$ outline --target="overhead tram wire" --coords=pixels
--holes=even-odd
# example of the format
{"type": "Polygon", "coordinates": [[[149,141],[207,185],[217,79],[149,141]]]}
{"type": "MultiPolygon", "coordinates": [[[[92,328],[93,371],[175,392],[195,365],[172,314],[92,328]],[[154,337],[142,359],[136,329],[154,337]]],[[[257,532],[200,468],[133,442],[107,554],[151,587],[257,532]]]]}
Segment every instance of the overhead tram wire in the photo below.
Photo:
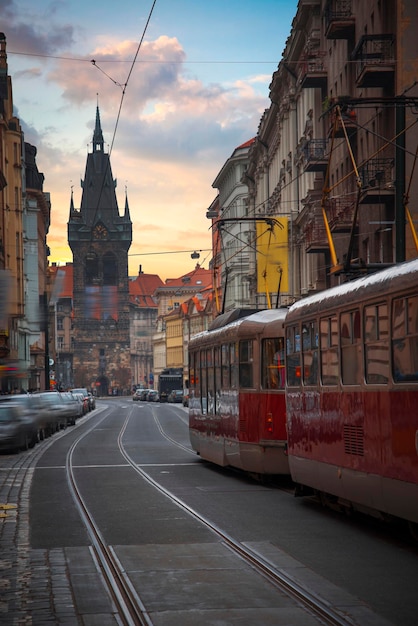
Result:
{"type": "MultiPolygon", "coordinates": [[[[110,147],[109,152],[108,166],[110,166],[110,158],[115,140],[117,130],[121,114],[122,107],[127,87],[140,50],[147,30],[149,25],[152,14],[157,0],[154,0],[151,8],[140,40],[125,83],[121,84],[115,81],[98,67],[94,60],[90,61],[95,67],[101,71],[116,85],[122,87],[122,93],[114,130],[110,147]]],[[[105,182],[105,175],[103,179],[98,200],[93,219],[93,224],[99,207],[99,206],[102,193],[105,182]]]]}

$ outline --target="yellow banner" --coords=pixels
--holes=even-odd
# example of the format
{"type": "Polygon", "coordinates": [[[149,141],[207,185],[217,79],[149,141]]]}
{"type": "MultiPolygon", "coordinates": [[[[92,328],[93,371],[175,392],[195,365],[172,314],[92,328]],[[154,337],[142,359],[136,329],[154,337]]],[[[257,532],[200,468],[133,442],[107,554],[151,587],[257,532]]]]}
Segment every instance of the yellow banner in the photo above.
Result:
{"type": "Polygon", "coordinates": [[[256,223],[256,231],[257,239],[256,243],[257,253],[257,291],[261,293],[267,293],[274,298],[277,294],[280,285],[280,294],[287,293],[289,289],[288,264],[288,256],[289,252],[288,239],[288,218],[281,217],[279,218],[271,218],[274,220],[271,227],[266,223],[262,221],[256,223]]]}

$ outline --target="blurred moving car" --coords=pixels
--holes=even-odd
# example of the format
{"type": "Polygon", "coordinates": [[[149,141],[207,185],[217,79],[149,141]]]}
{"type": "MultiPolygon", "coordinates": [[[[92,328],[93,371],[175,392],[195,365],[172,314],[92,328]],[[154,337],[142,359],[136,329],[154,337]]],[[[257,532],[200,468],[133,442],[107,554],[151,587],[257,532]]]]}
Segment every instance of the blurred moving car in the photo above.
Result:
{"type": "Polygon", "coordinates": [[[42,420],[47,420],[49,424],[49,435],[67,426],[68,407],[62,397],[60,392],[56,391],[42,391],[32,395],[37,398],[39,405],[38,409],[40,413],[39,418],[42,420]]]}
{"type": "Polygon", "coordinates": [[[49,435],[49,420],[41,416],[38,402],[30,394],[24,393],[26,394],[15,394],[0,397],[0,401],[17,404],[22,408],[26,417],[35,423],[36,433],[36,440],[39,441],[49,435]]]}
{"type": "Polygon", "coordinates": [[[21,403],[11,400],[16,396],[7,396],[5,400],[1,397],[0,406],[0,449],[13,451],[26,450],[30,447],[33,447],[37,441],[37,427],[36,420],[29,416],[21,403]]]}
{"type": "Polygon", "coordinates": [[[175,403],[182,403],[183,401],[183,390],[172,390],[168,396],[168,402],[175,403]]]}

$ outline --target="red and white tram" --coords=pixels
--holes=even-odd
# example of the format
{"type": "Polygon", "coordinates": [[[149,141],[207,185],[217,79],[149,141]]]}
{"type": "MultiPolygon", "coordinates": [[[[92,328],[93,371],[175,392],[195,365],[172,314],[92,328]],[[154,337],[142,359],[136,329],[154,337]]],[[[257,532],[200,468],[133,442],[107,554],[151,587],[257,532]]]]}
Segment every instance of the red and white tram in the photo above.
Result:
{"type": "Polygon", "coordinates": [[[243,310],[236,310],[217,317],[208,331],[200,333],[191,339],[189,345],[189,430],[192,447],[202,458],[222,466],[230,466],[255,474],[290,474],[286,452],[285,377],[285,349],[283,325],[287,309],[250,312],[243,310]]]}
{"type": "Polygon", "coordinates": [[[335,502],[375,514],[394,516],[418,523],[418,259],[390,268],[303,299],[290,307],[286,320],[287,384],[286,398],[289,464],[292,478],[301,494],[314,491],[335,502]]]}

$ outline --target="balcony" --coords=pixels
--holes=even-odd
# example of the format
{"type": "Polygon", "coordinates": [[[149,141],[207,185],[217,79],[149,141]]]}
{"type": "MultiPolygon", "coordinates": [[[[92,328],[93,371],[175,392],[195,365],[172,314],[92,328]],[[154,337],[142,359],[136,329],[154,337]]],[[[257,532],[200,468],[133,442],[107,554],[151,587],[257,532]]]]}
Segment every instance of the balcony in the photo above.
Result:
{"type": "Polygon", "coordinates": [[[325,206],[328,219],[329,226],[332,232],[346,233],[351,231],[356,203],[355,200],[344,197],[340,197],[336,198],[332,198],[328,199],[325,206]]]}
{"type": "Polygon", "coordinates": [[[311,139],[306,144],[304,148],[304,172],[322,172],[326,170],[328,162],[328,156],[327,151],[328,143],[328,139],[311,139]]]}
{"type": "Polygon", "coordinates": [[[352,0],[328,0],[326,4],[324,12],[325,26],[325,36],[329,39],[341,39],[346,40],[353,36],[355,29],[355,17],[352,12],[352,0]]]}
{"type": "Polygon", "coordinates": [[[359,168],[359,173],[362,184],[362,191],[360,199],[360,203],[365,204],[389,203],[393,200],[395,192],[394,177],[394,158],[383,158],[381,159],[372,159],[364,165],[359,168]]]}
{"type": "Polygon", "coordinates": [[[330,110],[328,117],[328,136],[330,139],[335,131],[334,138],[345,138],[344,128],[349,139],[357,133],[358,126],[357,121],[357,116],[355,111],[346,107],[342,107],[340,115],[335,108],[335,107],[330,110]]]}
{"type": "Polygon", "coordinates": [[[299,83],[302,88],[326,88],[327,82],[327,75],[325,59],[325,52],[319,51],[309,53],[303,58],[298,70],[298,79],[299,83]]]}
{"type": "Polygon", "coordinates": [[[322,211],[319,207],[305,224],[303,231],[303,240],[305,245],[306,253],[314,254],[315,253],[321,253],[328,250],[329,247],[322,211]]]}
{"type": "Polygon", "coordinates": [[[383,34],[379,35],[366,35],[362,36],[353,52],[352,58],[357,61],[356,80],[357,87],[371,88],[382,87],[389,87],[393,84],[395,73],[395,43],[394,36],[390,34],[383,34]]]}

